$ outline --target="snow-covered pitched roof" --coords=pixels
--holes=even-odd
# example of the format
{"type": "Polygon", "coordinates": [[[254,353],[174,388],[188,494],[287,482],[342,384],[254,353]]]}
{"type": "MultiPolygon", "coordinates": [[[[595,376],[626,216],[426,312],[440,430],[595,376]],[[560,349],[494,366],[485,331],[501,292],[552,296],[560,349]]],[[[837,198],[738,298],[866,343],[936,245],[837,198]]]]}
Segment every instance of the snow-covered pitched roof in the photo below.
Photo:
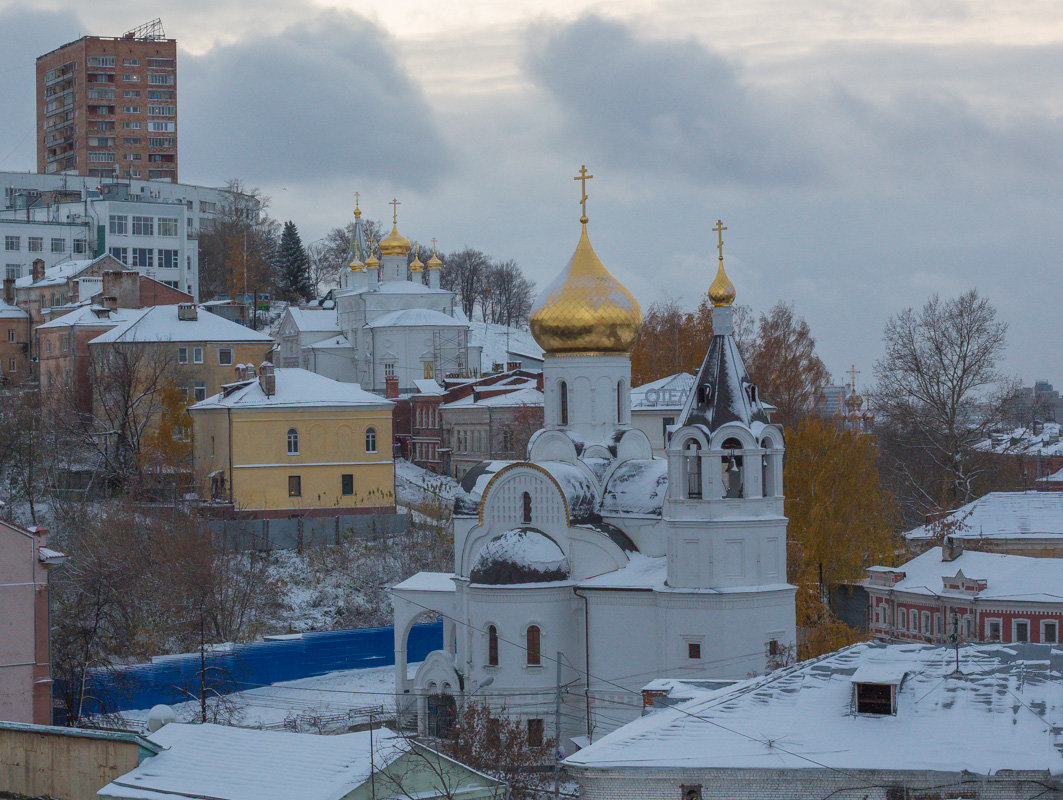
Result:
{"type": "Polygon", "coordinates": [[[24,288],[41,287],[62,284],[101,261],[107,259],[114,261],[117,266],[121,264],[107,253],[94,259],[83,259],[66,261],[46,269],[41,280],[35,282],[31,274],[17,278],[15,284],[16,288],[24,288]]]}
{"type": "Polygon", "coordinates": [[[466,323],[441,312],[432,309],[412,308],[392,311],[384,314],[367,323],[368,328],[429,326],[436,327],[466,327],[466,323]]]}
{"type": "Polygon", "coordinates": [[[562,461],[543,461],[536,464],[546,470],[557,482],[566,498],[570,519],[573,524],[597,518],[598,495],[595,483],[581,468],[574,464],[562,461]]]}
{"type": "Polygon", "coordinates": [[[262,332],[256,331],[201,308],[197,312],[196,320],[182,320],[178,318],[178,305],[164,305],[150,308],[137,318],[120,325],[92,340],[92,343],[129,342],[215,342],[219,343],[252,342],[272,343],[270,337],[262,332]]]}
{"type": "Polygon", "coordinates": [[[1061,469],[1052,474],[1038,479],[1038,482],[1063,482],[1063,467],[1061,469]]]}
{"type": "Polygon", "coordinates": [[[344,335],[341,334],[312,344],[306,345],[304,349],[313,350],[347,349],[353,347],[344,335]]]}
{"type": "Polygon", "coordinates": [[[247,380],[244,385],[228,389],[199,402],[190,407],[189,411],[223,408],[235,410],[250,409],[300,407],[351,407],[388,407],[393,405],[392,401],[364,390],[356,383],[341,382],[300,368],[274,368],[276,393],[266,396],[258,378],[247,380]]]}
{"type": "Polygon", "coordinates": [[[604,516],[623,515],[637,515],[660,516],[667,491],[668,475],[667,460],[656,458],[647,460],[641,459],[631,459],[619,465],[610,477],[603,493],[601,512],[604,516]]]}
{"type": "Polygon", "coordinates": [[[903,579],[888,587],[894,591],[936,596],[956,596],[971,597],[970,593],[949,590],[944,587],[943,579],[954,579],[960,571],[969,580],[986,580],[986,588],[974,594],[980,600],[1000,600],[1063,604],[1063,558],[1040,558],[966,550],[953,560],[945,562],[941,560],[942,548],[934,547],[895,569],[906,574],[903,579]]]}
{"type": "Polygon", "coordinates": [[[755,386],[749,378],[742,358],[733,337],[728,335],[714,335],[711,342],[679,421],[679,425],[703,425],[711,432],[728,423],[738,422],[749,428],[753,422],[768,423],[768,417],[755,386]]]}
{"type": "Polygon", "coordinates": [[[650,557],[637,553],[629,553],[629,563],[622,568],[582,581],[579,587],[591,589],[665,589],[667,575],[667,557],[650,557]]]}
{"type": "Polygon", "coordinates": [[[27,312],[15,305],[12,305],[0,300],[0,318],[9,318],[28,319],[29,315],[27,312]]]}
{"type": "Polygon", "coordinates": [[[632,411],[650,409],[671,410],[679,410],[683,408],[694,384],[694,376],[684,372],[668,376],[636,387],[632,387],[630,391],[630,398],[632,411]]]}
{"type": "Polygon", "coordinates": [[[113,311],[108,311],[101,316],[98,312],[103,310],[98,306],[84,305],[51,321],[38,326],[37,330],[47,330],[74,326],[95,327],[111,327],[137,319],[149,309],[135,309],[119,308],[113,311]]]}
{"type": "Polygon", "coordinates": [[[543,350],[534,340],[529,331],[493,323],[475,322],[468,322],[470,330],[469,341],[470,347],[481,347],[481,361],[486,368],[495,363],[504,364],[515,356],[538,361],[543,361],[543,350]]]}
{"type": "Polygon", "coordinates": [[[258,730],[211,724],[169,723],[148,738],[165,749],[140,764],[137,768],[113,781],[97,793],[103,797],[157,800],[179,797],[208,798],[212,800],[338,800],[369,780],[372,764],[379,771],[409,748],[402,737],[385,729],[332,736],[258,730]]]}
{"type": "MultiPolygon", "coordinates": [[[[948,515],[945,519],[957,521],[956,529],[947,531],[952,536],[965,539],[977,538],[1026,537],[1054,537],[1063,536],[1063,493],[1059,492],[996,492],[990,493],[960,508],[948,515]]],[[[935,525],[923,525],[908,532],[905,536],[912,540],[933,538],[935,534],[935,525]]]]}
{"type": "Polygon", "coordinates": [[[988,439],[975,445],[974,449],[992,452],[1048,456],[1063,455],[1063,427],[1060,423],[1046,422],[1041,425],[1038,433],[1028,427],[1020,427],[1006,433],[995,433],[988,439]]]}
{"type": "Polygon", "coordinates": [[[339,332],[340,328],[337,321],[337,316],[334,309],[305,309],[289,306],[286,312],[291,318],[297,329],[302,332],[339,332]]]}
{"type": "Polygon", "coordinates": [[[463,515],[468,516],[476,514],[483,496],[483,492],[493,476],[498,472],[516,461],[506,460],[481,461],[466,472],[455,495],[454,513],[459,516],[463,515]]]}
{"type": "Polygon", "coordinates": [[[779,769],[855,769],[967,771],[982,775],[1008,769],[1063,771],[1063,759],[1053,731],[1063,715],[1063,683],[1057,679],[1063,666],[1063,652],[1048,645],[967,645],[959,651],[963,677],[953,677],[953,649],[934,645],[860,643],[816,659],[809,660],[651,714],[624,726],[565,760],[571,768],[681,769],[698,768],[779,769]],[[898,690],[896,715],[858,714],[852,710],[852,676],[865,664],[908,673],[898,690]]]}
{"type": "MultiPolygon", "coordinates": [[[[528,406],[544,406],[544,396],[536,387],[535,381],[527,381],[529,385],[509,392],[499,393],[477,399],[475,394],[470,394],[451,402],[444,404],[443,408],[451,409],[477,407],[487,407],[502,408],[528,406]]],[[[489,390],[495,387],[485,387],[489,390]]]]}
{"type": "Polygon", "coordinates": [[[413,383],[419,394],[435,396],[443,394],[444,390],[434,379],[414,379],[413,383]]]}

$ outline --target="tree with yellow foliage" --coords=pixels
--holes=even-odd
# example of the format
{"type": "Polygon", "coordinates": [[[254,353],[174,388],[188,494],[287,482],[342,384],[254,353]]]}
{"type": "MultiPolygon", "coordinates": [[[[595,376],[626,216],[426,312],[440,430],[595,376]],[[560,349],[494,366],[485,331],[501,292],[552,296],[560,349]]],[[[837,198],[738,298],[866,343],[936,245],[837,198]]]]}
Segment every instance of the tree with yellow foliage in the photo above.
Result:
{"type": "Polygon", "coordinates": [[[158,425],[148,438],[148,447],[141,455],[145,467],[152,466],[164,468],[175,474],[184,471],[190,470],[192,449],[191,432],[191,419],[186,411],[187,399],[184,393],[170,380],[160,389],[160,417],[158,425]]]}
{"type": "Polygon", "coordinates": [[[871,437],[843,429],[827,421],[807,416],[788,431],[786,464],[784,470],[785,512],[789,520],[787,535],[787,575],[790,582],[798,586],[799,657],[807,658],[855,641],[859,634],[835,618],[824,601],[838,584],[860,580],[869,565],[892,565],[898,556],[895,528],[897,509],[895,498],[883,485],[877,466],[877,449],[871,437]]]}

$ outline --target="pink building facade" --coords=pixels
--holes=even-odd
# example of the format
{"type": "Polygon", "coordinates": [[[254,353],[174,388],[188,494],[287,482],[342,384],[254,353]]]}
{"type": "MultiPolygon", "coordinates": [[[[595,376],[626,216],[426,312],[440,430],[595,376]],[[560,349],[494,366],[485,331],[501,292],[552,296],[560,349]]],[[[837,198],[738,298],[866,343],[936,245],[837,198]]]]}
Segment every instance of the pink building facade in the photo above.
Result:
{"type": "Polygon", "coordinates": [[[48,569],[66,559],[64,555],[47,547],[47,528],[28,529],[0,518],[0,720],[41,724],[51,724],[51,690],[49,625],[48,569]]]}
{"type": "Polygon", "coordinates": [[[959,541],[947,539],[944,547],[934,547],[898,568],[871,567],[863,584],[869,594],[869,629],[875,637],[886,640],[946,643],[955,630],[961,641],[1017,643],[1060,643],[1063,632],[1063,558],[1039,558],[986,552],[964,551],[959,541]]]}

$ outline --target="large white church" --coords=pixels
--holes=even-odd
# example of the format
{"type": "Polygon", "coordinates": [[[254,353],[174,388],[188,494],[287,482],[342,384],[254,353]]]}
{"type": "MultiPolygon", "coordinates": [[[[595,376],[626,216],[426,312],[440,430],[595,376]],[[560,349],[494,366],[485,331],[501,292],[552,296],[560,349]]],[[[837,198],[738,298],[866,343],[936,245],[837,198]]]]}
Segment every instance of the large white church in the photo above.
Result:
{"type": "Polygon", "coordinates": [[[690,396],[670,435],[665,458],[654,458],[646,434],[630,425],[630,352],[641,322],[640,308],[631,293],[605,269],[588,239],[585,190],[580,238],[569,264],[539,297],[531,317],[532,334],[544,349],[545,425],[529,442],[527,461],[486,461],[466,474],[454,510],[454,573],[420,573],[394,587],[397,698],[400,710],[416,714],[423,732],[443,728],[458,706],[471,697],[525,720],[530,739],[553,736],[558,682],[562,687],[561,741],[568,752],[640,715],[642,686],[657,678],[741,678],[765,670],[777,652],[787,652],[795,639],[794,587],[786,582],[786,527],[782,491],[783,433],[769,421],[756,387],[750,380],[731,332],[734,289],[720,264],[710,288],[714,333],[690,396]],[[411,626],[428,612],[444,616],[444,645],[409,675],[405,644],[411,626]]]}

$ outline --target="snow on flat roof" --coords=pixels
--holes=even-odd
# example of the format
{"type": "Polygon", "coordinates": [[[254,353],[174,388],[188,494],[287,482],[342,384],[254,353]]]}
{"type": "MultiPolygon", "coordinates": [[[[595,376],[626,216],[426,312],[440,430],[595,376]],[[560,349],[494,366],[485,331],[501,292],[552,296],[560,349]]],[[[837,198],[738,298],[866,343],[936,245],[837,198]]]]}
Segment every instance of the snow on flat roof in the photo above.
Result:
{"type": "MultiPolygon", "coordinates": [[[[966,505],[948,515],[947,519],[960,520],[958,530],[949,531],[950,535],[961,538],[1028,536],[1063,536],[1063,492],[992,492],[966,505]]],[[[933,526],[924,525],[910,531],[904,535],[910,539],[934,538],[933,526]]]]}
{"type": "Polygon", "coordinates": [[[227,396],[222,392],[197,403],[190,407],[189,411],[219,408],[241,409],[280,408],[298,406],[312,407],[327,406],[346,407],[350,406],[381,407],[392,406],[392,401],[364,390],[356,383],[341,382],[300,368],[274,368],[276,392],[268,396],[263,392],[259,378],[249,380],[246,386],[234,390],[227,396]]]}
{"type": "Polygon", "coordinates": [[[241,342],[272,342],[269,336],[234,322],[201,308],[197,309],[197,318],[193,320],[179,320],[178,315],[178,305],[164,305],[146,309],[144,314],[93,339],[91,343],[128,342],[216,342],[220,343],[241,342]]]}
{"type": "Polygon", "coordinates": [[[340,331],[335,309],[302,309],[289,306],[286,313],[290,315],[297,328],[301,331],[310,332],[321,332],[340,331]]]}
{"type": "Polygon", "coordinates": [[[969,771],[983,775],[1006,769],[1063,771],[1063,758],[1051,730],[1063,714],[1063,683],[1057,679],[1063,664],[1063,652],[1048,645],[969,645],[960,649],[960,661],[966,677],[949,677],[954,668],[952,649],[942,645],[860,643],[816,659],[809,660],[636,720],[569,757],[564,764],[576,768],[634,768],[855,769],[969,771]],[[907,667],[908,675],[897,691],[897,715],[855,714],[852,709],[852,676],[867,663],[907,667]]]}
{"type": "Polygon", "coordinates": [[[338,800],[370,779],[371,763],[379,770],[403,753],[408,747],[402,737],[384,728],[372,731],[373,753],[370,759],[370,732],[324,735],[257,730],[218,725],[169,723],[148,737],[165,750],[141,763],[137,768],[110,783],[97,793],[104,797],[131,798],[191,797],[221,800],[266,800],[270,798],[300,798],[304,800],[338,800]]]}
{"type": "Polygon", "coordinates": [[[429,395],[434,396],[443,394],[443,388],[433,379],[414,379],[413,383],[419,393],[423,395],[429,395]]]}
{"type": "Polygon", "coordinates": [[[941,561],[941,547],[934,547],[896,569],[905,573],[905,579],[889,586],[889,590],[936,596],[949,595],[969,597],[969,593],[951,592],[944,589],[943,578],[955,578],[960,571],[968,580],[986,580],[986,588],[976,594],[980,600],[1005,600],[1033,602],[1048,602],[1063,605],[1063,558],[1041,558],[966,550],[950,563],[941,561]]]}
{"type": "Polygon", "coordinates": [[[455,587],[453,573],[427,572],[420,572],[394,586],[393,590],[445,592],[455,592],[455,587]]]}
{"type": "Polygon", "coordinates": [[[664,587],[667,576],[667,557],[648,557],[638,553],[629,553],[629,564],[620,569],[585,580],[580,583],[581,588],[604,589],[614,588],[623,589],[650,589],[664,587]]]}
{"type": "Polygon", "coordinates": [[[351,348],[352,346],[344,335],[340,335],[329,338],[306,346],[306,349],[318,350],[331,349],[338,349],[351,348]]]}
{"type": "Polygon", "coordinates": [[[466,323],[441,312],[431,309],[413,308],[392,311],[384,314],[367,323],[367,327],[374,328],[408,326],[459,327],[466,327],[466,323]]]}
{"type": "Polygon", "coordinates": [[[537,361],[543,361],[543,351],[528,331],[521,329],[492,323],[470,322],[469,346],[481,347],[481,360],[486,368],[495,363],[506,363],[514,355],[537,361]]]}

